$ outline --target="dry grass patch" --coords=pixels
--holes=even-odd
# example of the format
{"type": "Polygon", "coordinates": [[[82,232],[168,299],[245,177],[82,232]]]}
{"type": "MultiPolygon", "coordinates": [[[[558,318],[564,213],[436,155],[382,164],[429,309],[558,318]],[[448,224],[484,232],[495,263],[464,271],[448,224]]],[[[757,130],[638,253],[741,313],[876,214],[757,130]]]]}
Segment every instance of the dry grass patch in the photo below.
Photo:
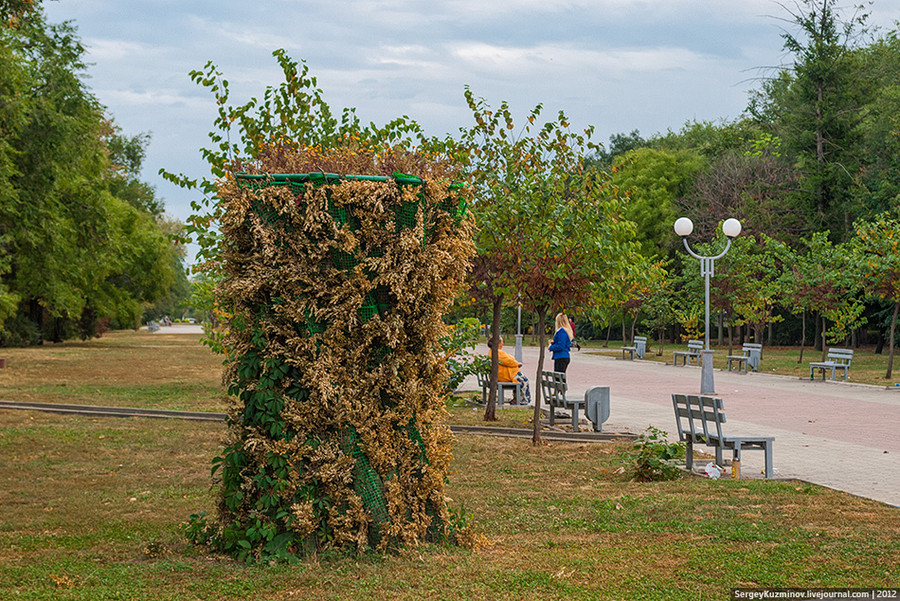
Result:
{"type": "Polygon", "coordinates": [[[1,349],[8,366],[0,372],[0,399],[9,401],[63,403],[202,411],[222,411],[226,404],[221,385],[222,358],[199,344],[200,334],[153,334],[146,332],[117,331],[89,341],[48,344],[38,347],[1,349]]]}

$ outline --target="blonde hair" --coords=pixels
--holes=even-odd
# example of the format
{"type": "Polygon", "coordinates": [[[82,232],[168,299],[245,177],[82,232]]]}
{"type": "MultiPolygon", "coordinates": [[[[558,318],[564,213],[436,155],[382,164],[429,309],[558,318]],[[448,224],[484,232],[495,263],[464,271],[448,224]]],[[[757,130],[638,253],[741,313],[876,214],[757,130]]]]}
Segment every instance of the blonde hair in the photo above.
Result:
{"type": "Polygon", "coordinates": [[[574,332],[568,319],[566,315],[562,311],[556,315],[555,324],[556,330],[560,329],[564,329],[569,336],[570,340],[574,340],[574,332]]]}

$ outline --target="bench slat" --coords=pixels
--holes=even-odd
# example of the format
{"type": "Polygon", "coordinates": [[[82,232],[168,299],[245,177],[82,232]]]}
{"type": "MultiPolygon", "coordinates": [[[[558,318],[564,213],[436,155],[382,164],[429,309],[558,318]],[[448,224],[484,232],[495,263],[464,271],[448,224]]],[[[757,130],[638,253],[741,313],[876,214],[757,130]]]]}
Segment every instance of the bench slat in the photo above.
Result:
{"type": "Polygon", "coordinates": [[[733,464],[735,468],[735,475],[739,478],[741,451],[745,449],[761,450],[765,451],[765,476],[770,479],[773,475],[772,456],[774,437],[750,436],[724,436],[721,425],[725,423],[724,404],[721,398],[701,395],[672,394],[673,403],[679,439],[688,445],[686,467],[690,470],[693,466],[693,444],[702,444],[715,448],[717,465],[722,463],[722,449],[730,449],[733,453],[733,464]]]}

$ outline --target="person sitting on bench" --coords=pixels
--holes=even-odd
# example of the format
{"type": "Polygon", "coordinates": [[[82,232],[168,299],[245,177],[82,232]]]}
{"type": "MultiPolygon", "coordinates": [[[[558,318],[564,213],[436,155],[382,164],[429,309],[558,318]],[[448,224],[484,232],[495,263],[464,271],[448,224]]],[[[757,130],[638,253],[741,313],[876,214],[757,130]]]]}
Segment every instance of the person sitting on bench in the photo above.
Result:
{"type": "MultiPolygon", "coordinates": [[[[520,371],[522,364],[517,361],[513,356],[503,350],[503,338],[499,337],[498,356],[499,363],[498,370],[498,382],[517,382],[521,384],[521,389],[522,393],[519,398],[519,405],[527,405],[531,403],[531,398],[528,380],[520,371]]],[[[488,347],[492,349],[492,340],[488,339],[488,347]]]]}

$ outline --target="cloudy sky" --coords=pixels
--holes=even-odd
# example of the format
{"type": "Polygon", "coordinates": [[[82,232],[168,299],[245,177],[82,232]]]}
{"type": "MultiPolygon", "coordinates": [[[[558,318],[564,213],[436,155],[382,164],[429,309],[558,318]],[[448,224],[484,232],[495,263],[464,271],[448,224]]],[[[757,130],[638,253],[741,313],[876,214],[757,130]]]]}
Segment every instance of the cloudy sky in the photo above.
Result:
{"type": "MultiPolygon", "coordinates": [[[[156,176],[161,167],[197,178],[207,173],[198,149],[206,144],[216,109],[209,93],[191,82],[187,73],[213,61],[231,84],[232,98],[238,104],[280,82],[280,73],[271,51],[283,47],[292,58],[305,60],[333,110],[355,106],[362,121],[380,124],[405,114],[419,122],[430,136],[454,133],[471,120],[462,94],[466,85],[494,106],[506,99],[519,115],[541,102],[548,116],[564,109],[576,126],[595,125],[597,140],[606,143],[612,134],[639,130],[644,137],[680,127],[691,120],[719,122],[741,116],[750,90],[760,86],[760,78],[789,59],[782,50],[785,10],[774,0],[330,0],[321,3],[304,0],[143,0],[57,0],[44,2],[50,22],[73,20],[87,49],[89,85],[127,135],[149,132],[152,136],[143,178],[155,185],[171,216],[184,220],[190,213],[191,196],[156,176]]],[[[900,0],[875,0],[869,23],[890,29],[900,20],[900,0]]]]}

